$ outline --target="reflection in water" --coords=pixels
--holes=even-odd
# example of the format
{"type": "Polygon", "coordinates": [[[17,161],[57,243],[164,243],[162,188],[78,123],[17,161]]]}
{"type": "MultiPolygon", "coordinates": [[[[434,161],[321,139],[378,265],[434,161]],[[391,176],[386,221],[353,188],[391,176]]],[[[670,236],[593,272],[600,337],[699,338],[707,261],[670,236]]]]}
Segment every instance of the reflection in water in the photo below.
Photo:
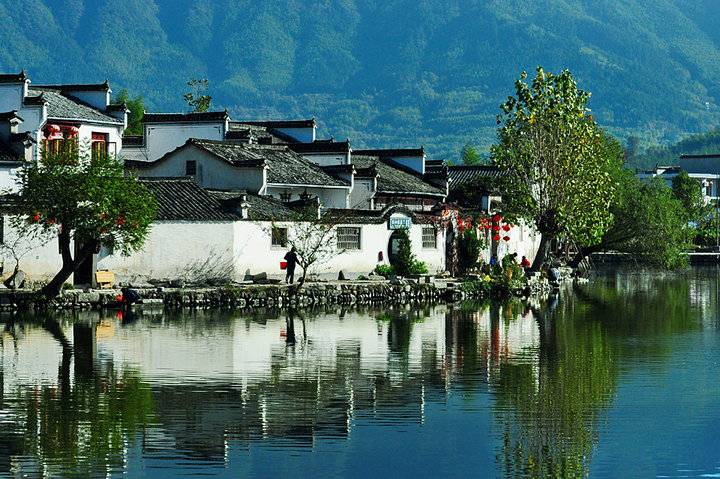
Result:
{"type": "Polygon", "coordinates": [[[614,440],[601,439],[610,433],[623,383],[648,364],[662,371],[671,370],[679,336],[716,329],[717,277],[702,271],[687,277],[610,275],[539,303],[508,302],[387,310],[334,308],[320,312],[262,312],[240,315],[228,311],[172,313],[146,311],[132,317],[93,313],[0,319],[0,475],[111,476],[115,473],[153,477],[190,473],[262,476],[286,474],[351,476],[394,471],[403,475],[450,475],[464,473],[489,477],[572,477],[619,469],[603,452],[614,440]]]}

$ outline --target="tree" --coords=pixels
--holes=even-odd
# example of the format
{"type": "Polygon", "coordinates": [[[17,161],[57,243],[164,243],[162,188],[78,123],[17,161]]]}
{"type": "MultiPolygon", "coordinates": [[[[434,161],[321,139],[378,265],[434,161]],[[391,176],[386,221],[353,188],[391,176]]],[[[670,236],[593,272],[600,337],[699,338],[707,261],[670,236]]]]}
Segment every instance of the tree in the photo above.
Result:
{"type": "Polygon", "coordinates": [[[674,198],[670,189],[659,179],[644,184],[630,169],[622,168],[615,174],[616,192],[609,210],[613,216],[613,223],[603,237],[601,242],[591,246],[584,245],[568,265],[576,266],[587,256],[598,251],[616,251],[631,254],[648,265],[668,269],[680,267],[686,264],[685,250],[689,247],[693,231],[689,228],[680,202],[674,198]]]}
{"type": "Polygon", "coordinates": [[[188,104],[191,113],[207,112],[210,106],[212,97],[210,95],[203,93],[208,90],[208,79],[197,79],[193,78],[186,83],[192,90],[184,95],[183,98],[188,104]]]}
{"type": "Polygon", "coordinates": [[[458,263],[461,270],[464,273],[478,266],[479,262],[479,258],[481,251],[486,245],[484,240],[478,237],[476,229],[468,228],[463,228],[458,237],[457,249],[458,263]]]}
{"type": "Polygon", "coordinates": [[[56,275],[41,291],[47,299],[58,295],[62,285],[87,257],[97,251],[103,245],[114,251],[126,255],[141,248],[146,238],[157,207],[154,197],[130,175],[125,177],[122,162],[113,156],[95,152],[91,154],[88,145],[79,146],[74,142],[66,141],[58,153],[43,152],[42,161],[29,164],[17,175],[21,193],[18,203],[18,215],[13,217],[13,224],[25,237],[58,235],[62,266],[56,275]],[[76,247],[74,255],[71,246],[74,240],[76,247]]]}
{"type": "Polygon", "coordinates": [[[128,124],[125,130],[125,135],[141,135],[143,131],[142,119],[144,114],[144,102],[142,95],[138,95],[133,99],[131,99],[127,90],[122,88],[115,97],[112,103],[119,104],[125,103],[130,112],[128,116],[128,124]]]}
{"type": "Polygon", "coordinates": [[[471,141],[467,141],[461,151],[461,158],[464,165],[474,166],[475,165],[479,165],[483,163],[482,158],[473,145],[471,141]]]}
{"type": "Polygon", "coordinates": [[[319,200],[314,199],[312,204],[304,205],[292,219],[292,226],[289,230],[287,239],[289,244],[295,248],[299,266],[304,270],[297,284],[295,292],[299,291],[306,279],[310,269],[326,262],[331,258],[341,253],[337,246],[337,226],[339,217],[329,213],[319,214],[319,200]]]}
{"type": "Polygon", "coordinates": [[[535,227],[541,235],[541,242],[532,267],[537,270],[545,260],[550,241],[561,236],[587,245],[597,244],[613,220],[608,208],[614,194],[614,187],[609,170],[619,161],[619,156],[603,145],[605,136],[585,106],[590,95],[578,88],[569,71],[565,70],[559,75],[544,72],[539,66],[531,85],[525,84],[526,72],[515,83],[516,95],[501,106],[502,114],[498,116],[498,142],[491,150],[493,160],[501,170],[507,172],[512,183],[505,212],[517,214],[535,227]]]}
{"type": "Polygon", "coordinates": [[[682,171],[672,179],[672,196],[681,203],[684,216],[687,221],[697,222],[709,213],[709,209],[705,202],[700,183],[695,179],[690,177],[686,171],[682,171]]]}

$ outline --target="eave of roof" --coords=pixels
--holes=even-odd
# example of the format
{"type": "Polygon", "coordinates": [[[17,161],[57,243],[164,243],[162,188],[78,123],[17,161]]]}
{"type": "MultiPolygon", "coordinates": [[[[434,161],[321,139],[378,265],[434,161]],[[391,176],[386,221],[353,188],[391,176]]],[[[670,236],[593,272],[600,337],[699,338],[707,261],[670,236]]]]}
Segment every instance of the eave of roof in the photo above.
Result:
{"type": "Polygon", "coordinates": [[[304,120],[281,120],[259,121],[243,121],[237,122],[250,125],[263,126],[269,128],[307,128],[316,127],[315,118],[304,120]]]}
{"type": "Polygon", "coordinates": [[[208,112],[186,113],[144,113],[142,120],[144,124],[155,123],[166,123],[189,122],[215,122],[228,120],[229,116],[227,110],[219,112],[208,112]]]}

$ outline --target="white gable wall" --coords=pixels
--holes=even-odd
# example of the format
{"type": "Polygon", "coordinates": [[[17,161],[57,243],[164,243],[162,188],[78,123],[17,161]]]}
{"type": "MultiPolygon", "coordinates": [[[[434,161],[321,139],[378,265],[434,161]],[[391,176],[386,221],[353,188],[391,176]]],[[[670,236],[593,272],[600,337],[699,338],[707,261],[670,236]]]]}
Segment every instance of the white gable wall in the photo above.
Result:
{"type": "Polygon", "coordinates": [[[376,180],[373,178],[364,178],[362,179],[354,178],[353,184],[353,188],[350,195],[349,207],[355,209],[373,209],[373,204],[372,200],[376,187],[376,180]]]}
{"type": "MultiPolygon", "coordinates": [[[[144,128],[145,140],[146,144],[143,156],[137,160],[152,161],[157,160],[167,153],[186,143],[189,138],[197,138],[211,140],[224,140],[226,128],[226,122],[222,121],[217,122],[196,122],[156,123],[146,124],[144,128]]],[[[127,154],[135,154],[130,152],[127,154]]]]}
{"type": "Polygon", "coordinates": [[[399,164],[403,165],[416,171],[422,174],[426,173],[425,172],[425,156],[415,157],[395,157],[389,158],[399,164]]]}
{"type": "Polygon", "coordinates": [[[302,156],[308,160],[313,162],[321,166],[343,165],[351,163],[350,162],[349,152],[347,155],[341,154],[305,153],[301,153],[302,156]]]}
{"type": "Polygon", "coordinates": [[[106,90],[97,91],[95,90],[90,90],[86,91],[72,91],[66,92],[71,95],[85,102],[102,111],[104,111],[110,103],[110,92],[106,90]]]}
{"type": "Polygon", "coordinates": [[[274,127],[272,128],[297,140],[302,143],[311,143],[315,141],[315,127],[299,128],[276,128],[274,127]]]}
{"type": "Polygon", "coordinates": [[[243,168],[235,167],[207,152],[194,146],[189,146],[175,152],[169,157],[150,168],[144,168],[138,171],[140,177],[186,177],[186,167],[187,161],[196,161],[196,172],[195,179],[198,184],[204,188],[215,189],[245,189],[253,193],[262,193],[265,179],[263,167],[243,168]]]}

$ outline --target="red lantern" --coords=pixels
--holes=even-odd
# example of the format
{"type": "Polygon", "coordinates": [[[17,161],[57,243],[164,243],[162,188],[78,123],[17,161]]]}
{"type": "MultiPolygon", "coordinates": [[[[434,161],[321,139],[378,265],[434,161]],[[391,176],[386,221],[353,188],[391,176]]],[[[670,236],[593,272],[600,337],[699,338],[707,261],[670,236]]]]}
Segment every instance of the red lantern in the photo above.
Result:
{"type": "Polygon", "coordinates": [[[502,218],[500,215],[496,215],[492,218],[494,222],[500,222],[502,218]]]}
{"type": "Polygon", "coordinates": [[[506,224],[502,226],[502,229],[507,232],[508,231],[510,230],[510,226],[506,224]]]}
{"type": "Polygon", "coordinates": [[[504,236],[503,239],[504,241],[508,242],[510,239],[510,237],[508,236],[504,236]]]}
{"type": "Polygon", "coordinates": [[[499,241],[500,239],[500,235],[496,234],[495,235],[494,234],[492,238],[493,240],[494,241],[499,241]]]}
{"type": "Polygon", "coordinates": [[[492,227],[493,231],[498,232],[500,231],[500,226],[498,225],[496,225],[492,227]]]}

